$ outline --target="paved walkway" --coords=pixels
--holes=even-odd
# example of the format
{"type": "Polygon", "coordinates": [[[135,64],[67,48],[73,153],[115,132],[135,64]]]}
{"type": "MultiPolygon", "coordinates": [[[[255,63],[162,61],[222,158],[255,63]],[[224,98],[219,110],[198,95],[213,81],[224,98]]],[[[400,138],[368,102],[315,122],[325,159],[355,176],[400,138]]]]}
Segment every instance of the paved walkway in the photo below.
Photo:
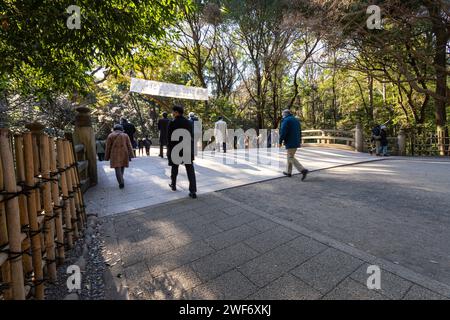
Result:
{"type": "MultiPolygon", "coordinates": [[[[152,148],[150,157],[139,157],[133,160],[125,174],[125,189],[119,190],[113,169],[109,168],[109,162],[98,162],[99,181],[97,186],[88,190],[85,196],[88,211],[102,216],[106,216],[187,197],[188,183],[184,168],[180,168],[180,173],[177,192],[171,192],[168,186],[170,179],[170,168],[167,164],[167,159],[157,158],[158,150],[152,148]]],[[[254,149],[249,152],[245,150],[230,150],[227,154],[207,152],[200,152],[195,162],[196,175],[199,194],[205,194],[210,192],[283,176],[282,172],[285,168],[286,155],[284,150],[274,149],[254,149]]],[[[376,159],[366,154],[347,151],[319,148],[304,148],[299,150],[298,157],[303,164],[311,170],[323,169],[335,166],[362,162],[376,159]]]]}
{"type": "Polygon", "coordinates": [[[313,173],[304,183],[300,182],[298,177],[278,179],[206,194],[195,201],[186,198],[102,218],[102,232],[105,243],[104,259],[110,264],[108,276],[111,281],[110,298],[152,299],[450,299],[450,251],[447,246],[450,241],[450,211],[447,203],[450,193],[450,162],[430,159],[419,161],[411,159],[393,160],[332,169],[313,173]],[[378,265],[381,269],[381,290],[369,290],[366,286],[368,265],[378,265]]]}

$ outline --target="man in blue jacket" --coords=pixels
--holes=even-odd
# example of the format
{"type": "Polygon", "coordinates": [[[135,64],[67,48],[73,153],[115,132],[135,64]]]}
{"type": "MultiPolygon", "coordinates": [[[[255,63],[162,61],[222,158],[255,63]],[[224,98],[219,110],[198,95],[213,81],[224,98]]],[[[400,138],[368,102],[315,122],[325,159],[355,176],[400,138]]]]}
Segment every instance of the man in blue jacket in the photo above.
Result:
{"type": "Polygon", "coordinates": [[[280,145],[284,143],[285,147],[287,150],[287,172],[283,172],[283,174],[291,178],[292,174],[292,167],[295,166],[298,171],[302,174],[302,182],[306,177],[309,171],[303,167],[299,161],[295,158],[296,150],[300,147],[301,143],[301,126],[299,120],[294,117],[290,111],[287,109],[282,112],[283,119],[281,123],[280,133],[280,137],[279,141],[280,145]]]}

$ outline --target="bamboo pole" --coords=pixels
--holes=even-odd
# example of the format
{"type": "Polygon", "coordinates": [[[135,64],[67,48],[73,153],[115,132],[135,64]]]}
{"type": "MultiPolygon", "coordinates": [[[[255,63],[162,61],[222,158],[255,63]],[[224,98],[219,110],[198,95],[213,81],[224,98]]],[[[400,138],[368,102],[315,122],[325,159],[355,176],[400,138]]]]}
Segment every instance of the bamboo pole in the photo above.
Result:
{"type": "MultiPolygon", "coordinates": [[[[36,199],[38,195],[35,188],[33,188],[27,198],[29,222],[30,222],[30,227],[32,250],[32,257],[34,273],[35,289],[35,295],[36,299],[43,299],[44,295],[42,262],[41,243],[41,236],[38,224],[37,216],[36,199]]],[[[36,184],[33,156],[33,136],[28,132],[23,134],[24,142],[24,155],[26,167],[25,166],[26,186],[32,187],[36,184]]]]}
{"type": "MultiPolygon", "coordinates": [[[[20,135],[15,135],[14,138],[15,143],[16,167],[17,184],[21,185],[25,185],[25,168],[23,150],[23,137],[20,135]]],[[[27,198],[25,194],[19,195],[19,203],[20,217],[22,228],[29,227],[29,222],[27,204],[27,198]]],[[[25,273],[28,274],[32,272],[32,260],[30,255],[26,254],[22,257],[25,273]]],[[[28,236],[22,243],[22,251],[25,252],[31,253],[31,242],[28,236]]]]}
{"type": "MultiPolygon", "coordinates": [[[[2,202],[4,197],[0,194],[0,247],[5,248],[8,244],[8,235],[6,213],[5,203],[2,202]]],[[[7,284],[10,284],[11,280],[11,268],[9,260],[5,260],[3,264],[0,264],[0,268],[2,277],[2,281],[7,284]]],[[[2,160],[0,159],[0,189],[4,191],[4,182],[3,175],[2,160]]],[[[12,299],[12,288],[8,288],[4,290],[3,295],[6,300],[12,299]]],[[[1,158],[1,148],[0,150],[0,156],[1,158]]]]}
{"type": "MultiPolygon", "coordinates": [[[[60,200],[59,184],[58,181],[51,181],[51,189],[52,197],[54,208],[55,219],[56,239],[57,243],[56,247],[57,251],[56,258],[58,264],[62,264],[64,261],[65,252],[64,245],[64,235],[62,217],[61,201],[60,200]]],[[[50,169],[52,173],[53,178],[60,176],[57,171],[56,161],[55,140],[52,138],[50,138],[49,145],[50,169]]]]}
{"type": "MultiPolygon", "coordinates": [[[[34,172],[34,176],[37,180],[41,175],[41,169],[39,153],[40,137],[42,132],[39,128],[41,127],[36,123],[32,123],[32,139],[33,141],[32,146],[33,154],[34,172]]],[[[36,211],[38,219],[38,229],[43,231],[43,226],[44,210],[42,206],[42,187],[36,189],[36,194],[35,198],[36,202],[36,211]]],[[[44,260],[46,254],[45,249],[46,248],[45,243],[44,234],[42,233],[40,237],[41,245],[41,255],[44,260]]]]}
{"type": "MultiPolygon", "coordinates": [[[[79,230],[82,230],[84,226],[84,220],[82,212],[82,202],[81,198],[80,193],[79,181],[77,171],[75,166],[74,166],[68,171],[70,171],[72,183],[72,187],[74,192],[74,197],[76,209],[76,214],[78,222],[78,226],[79,230]]],[[[73,156],[73,149],[70,141],[66,141],[66,153],[68,156],[70,165],[75,164],[76,164],[76,162],[73,156]]]]}
{"type": "MultiPolygon", "coordinates": [[[[13,299],[18,300],[25,300],[25,294],[24,283],[21,248],[22,249],[21,229],[19,207],[17,196],[12,198],[6,202],[6,216],[10,256],[9,254],[11,272],[12,292],[13,299]]],[[[7,129],[0,129],[0,144],[1,160],[3,168],[3,182],[5,190],[9,193],[16,193],[17,189],[13,156],[9,141],[9,133],[7,129]]]]}
{"type": "MultiPolygon", "coordinates": [[[[87,223],[87,219],[86,214],[84,201],[83,194],[81,187],[81,178],[78,169],[77,165],[75,168],[75,173],[76,183],[78,187],[79,185],[78,192],[80,200],[80,203],[82,207],[82,212],[83,220],[85,224],[87,223]]],[[[74,145],[73,147],[73,142],[71,142],[72,144],[70,148],[70,153],[72,158],[72,162],[74,162],[74,164],[77,160],[75,154],[74,145]]]]}
{"type": "Polygon", "coordinates": [[[73,248],[73,232],[71,218],[72,220],[71,213],[71,209],[69,203],[68,197],[67,178],[67,171],[65,171],[66,167],[63,142],[60,138],[57,141],[57,152],[58,168],[61,172],[61,176],[60,181],[62,194],[63,198],[64,214],[64,221],[67,238],[67,243],[69,248],[73,248]]]}
{"type": "Polygon", "coordinates": [[[66,168],[68,168],[66,176],[67,185],[71,215],[72,226],[73,230],[74,238],[77,239],[79,238],[78,222],[76,210],[74,193],[71,170],[72,172],[73,168],[71,166],[69,154],[67,150],[67,140],[63,140],[63,148],[65,164],[66,168]]]}
{"type": "MultiPolygon", "coordinates": [[[[40,174],[40,169],[39,148],[39,133],[33,132],[32,135],[32,155],[34,172],[33,173],[35,178],[37,178],[40,174]]],[[[41,195],[41,191],[39,187],[36,191],[35,202],[36,200],[36,211],[38,215],[42,215],[43,209],[42,211],[41,195]]]]}
{"type": "Polygon", "coordinates": [[[45,246],[46,258],[46,266],[50,281],[56,281],[56,267],[54,234],[55,234],[52,199],[50,180],[51,176],[50,171],[49,137],[45,134],[40,135],[40,142],[39,149],[41,164],[41,174],[44,181],[42,193],[43,195],[43,205],[45,214],[44,227],[45,246]]]}

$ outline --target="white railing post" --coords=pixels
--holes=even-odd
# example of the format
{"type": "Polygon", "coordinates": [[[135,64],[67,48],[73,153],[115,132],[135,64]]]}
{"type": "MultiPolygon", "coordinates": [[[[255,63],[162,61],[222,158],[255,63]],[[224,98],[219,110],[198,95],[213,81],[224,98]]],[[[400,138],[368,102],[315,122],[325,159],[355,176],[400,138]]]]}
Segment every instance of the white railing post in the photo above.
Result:
{"type": "Polygon", "coordinates": [[[406,154],[406,135],[404,130],[402,129],[400,129],[397,139],[398,147],[398,155],[401,156],[405,156],[406,154]]]}
{"type": "Polygon", "coordinates": [[[355,130],[355,150],[359,152],[363,152],[364,148],[364,143],[363,132],[362,127],[360,123],[357,123],[355,130]]]}

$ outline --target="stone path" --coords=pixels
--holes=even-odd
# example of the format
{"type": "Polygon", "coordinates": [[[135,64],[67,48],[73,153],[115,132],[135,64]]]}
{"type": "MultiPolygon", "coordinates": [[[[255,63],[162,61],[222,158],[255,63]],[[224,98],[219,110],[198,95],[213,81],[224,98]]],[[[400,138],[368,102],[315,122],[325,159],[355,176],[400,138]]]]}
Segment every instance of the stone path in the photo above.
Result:
{"type": "Polygon", "coordinates": [[[115,286],[111,286],[110,297],[118,290],[125,292],[127,297],[133,299],[444,299],[450,299],[449,248],[450,213],[448,209],[450,162],[435,160],[418,161],[406,159],[332,169],[314,173],[303,184],[297,177],[277,179],[204,195],[195,200],[182,199],[103,218],[101,227],[107,250],[105,257],[113,257],[108,274],[115,286]],[[368,265],[378,265],[381,269],[381,290],[369,290],[366,286],[368,265]]]}
{"type": "MultiPolygon", "coordinates": [[[[151,157],[139,157],[133,160],[125,174],[126,188],[122,190],[118,187],[113,169],[109,168],[109,162],[98,162],[99,181],[97,186],[89,189],[85,196],[88,211],[103,216],[111,215],[187,197],[188,182],[184,168],[180,168],[180,173],[177,192],[171,192],[168,186],[170,174],[170,168],[167,164],[167,159],[162,159],[156,156],[159,152],[155,149],[151,149],[151,157]]],[[[200,152],[195,163],[199,195],[210,192],[283,176],[282,172],[285,168],[286,151],[278,149],[253,149],[249,150],[230,150],[227,154],[206,152],[200,152]]],[[[304,148],[299,150],[298,157],[303,164],[311,170],[323,169],[335,166],[363,162],[377,159],[366,154],[348,151],[318,148],[304,148]]]]}

